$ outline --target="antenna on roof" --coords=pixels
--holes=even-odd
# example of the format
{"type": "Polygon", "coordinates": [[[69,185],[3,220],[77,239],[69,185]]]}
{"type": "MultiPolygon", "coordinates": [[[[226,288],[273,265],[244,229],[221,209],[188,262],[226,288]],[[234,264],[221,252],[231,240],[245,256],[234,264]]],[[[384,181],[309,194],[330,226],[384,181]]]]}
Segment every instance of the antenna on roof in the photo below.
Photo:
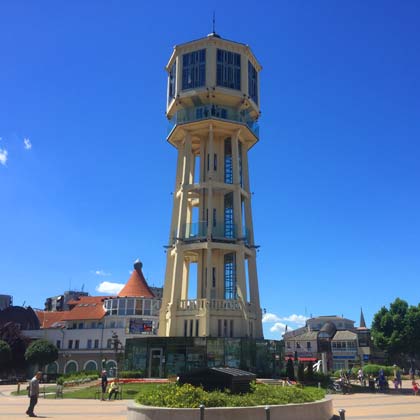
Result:
{"type": "Polygon", "coordinates": [[[84,284],[82,284],[81,291],[82,293],[84,290],[84,284]]]}
{"type": "Polygon", "coordinates": [[[212,29],[213,27],[212,32],[214,35],[215,31],[215,11],[213,11],[213,16],[212,25],[213,23],[212,29]]]}

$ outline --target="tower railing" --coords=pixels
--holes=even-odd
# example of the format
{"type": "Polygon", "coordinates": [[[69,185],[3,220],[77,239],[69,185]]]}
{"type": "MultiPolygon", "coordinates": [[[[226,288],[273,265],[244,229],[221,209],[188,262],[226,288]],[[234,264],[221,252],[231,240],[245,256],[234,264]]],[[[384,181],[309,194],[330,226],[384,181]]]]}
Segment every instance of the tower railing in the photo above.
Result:
{"type": "Polygon", "coordinates": [[[217,119],[238,122],[245,125],[254,133],[256,137],[259,137],[259,125],[254,119],[250,117],[246,111],[237,109],[230,107],[211,104],[203,105],[184,109],[177,111],[169,122],[168,133],[169,134],[177,124],[181,124],[208,119],[217,119]]]}
{"type": "MultiPolygon", "coordinates": [[[[211,232],[212,240],[217,241],[236,241],[241,240],[248,244],[249,240],[249,230],[243,227],[241,237],[238,230],[237,225],[223,222],[216,222],[212,227],[211,232]]],[[[207,222],[201,221],[202,222],[184,223],[181,229],[180,236],[176,238],[175,231],[173,234],[173,238],[183,241],[195,241],[206,240],[207,236],[207,228],[208,230],[207,222]]]]}
{"type": "Polygon", "coordinates": [[[238,311],[242,311],[242,304],[239,300],[219,299],[209,299],[211,300],[203,299],[182,299],[178,301],[177,309],[183,311],[190,311],[194,312],[206,310],[219,310],[238,311]]]}

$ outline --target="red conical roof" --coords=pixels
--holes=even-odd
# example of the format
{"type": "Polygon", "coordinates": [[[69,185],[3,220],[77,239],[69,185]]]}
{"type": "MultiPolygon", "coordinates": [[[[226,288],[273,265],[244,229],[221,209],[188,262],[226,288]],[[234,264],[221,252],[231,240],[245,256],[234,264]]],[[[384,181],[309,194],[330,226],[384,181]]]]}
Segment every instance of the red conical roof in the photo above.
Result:
{"type": "Polygon", "coordinates": [[[118,297],[137,297],[154,298],[154,294],[150,289],[146,281],[142,272],[142,264],[139,260],[134,263],[134,269],[130,277],[125,285],[121,291],[119,292],[118,297]]]}

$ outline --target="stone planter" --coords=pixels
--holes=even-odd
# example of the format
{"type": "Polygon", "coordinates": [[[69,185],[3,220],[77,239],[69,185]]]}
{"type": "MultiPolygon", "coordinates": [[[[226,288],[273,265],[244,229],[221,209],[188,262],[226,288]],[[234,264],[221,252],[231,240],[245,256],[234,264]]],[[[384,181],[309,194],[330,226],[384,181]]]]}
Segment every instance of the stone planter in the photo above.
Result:
{"type": "MultiPolygon", "coordinates": [[[[328,397],[322,400],[310,403],[281,405],[276,405],[270,406],[270,419],[293,420],[331,420],[333,417],[333,409],[332,400],[328,397]]],[[[128,405],[128,420],[196,420],[200,419],[200,409],[173,408],[167,408],[144,406],[134,403],[128,405]]],[[[266,420],[265,406],[257,406],[255,407],[239,407],[217,408],[205,408],[204,419],[207,420],[266,420]]]]}

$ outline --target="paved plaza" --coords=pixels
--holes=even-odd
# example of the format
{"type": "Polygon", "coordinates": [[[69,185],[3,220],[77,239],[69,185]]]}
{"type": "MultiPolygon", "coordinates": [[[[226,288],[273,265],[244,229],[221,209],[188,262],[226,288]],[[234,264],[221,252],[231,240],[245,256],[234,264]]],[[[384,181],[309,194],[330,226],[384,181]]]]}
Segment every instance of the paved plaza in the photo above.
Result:
{"type": "MultiPolygon", "coordinates": [[[[340,408],[346,409],[346,420],[379,420],[383,419],[420,420],[420,396],[384,394],[352,394],[350,395],[332,395],[335,411],[337,415],[340,408]]],[[[35,410],[40,418],[63,420],[73,419],[78,420],[126,420],[127,414],[126,408],[129,400],[105,402],[94,400],[70,399],[46,399],[40,398],[35,410]]],[[[28,405],[28,398],[24,396],[15,397],[10,396],[10,392],[15,390],[17,386],[0,386],[0,420],[30,419],[24,414],[28,405]]]]}

